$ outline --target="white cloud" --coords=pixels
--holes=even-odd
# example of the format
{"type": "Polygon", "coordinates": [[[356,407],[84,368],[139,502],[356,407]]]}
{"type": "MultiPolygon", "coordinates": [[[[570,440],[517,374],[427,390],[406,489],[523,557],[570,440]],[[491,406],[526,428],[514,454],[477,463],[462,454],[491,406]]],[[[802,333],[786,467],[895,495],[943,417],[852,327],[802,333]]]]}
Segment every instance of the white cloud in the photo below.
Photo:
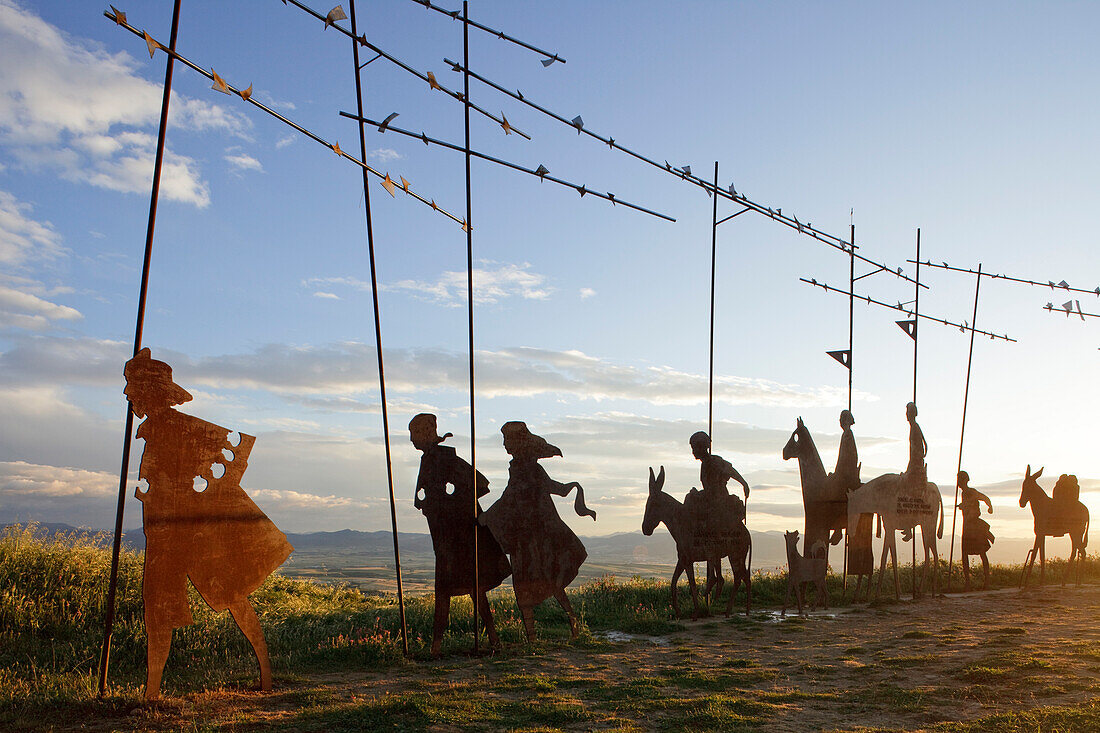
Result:
{"type": "Polygon", "coordinates": [[[235,149],[229,149],[223,159],[230,165],[232,173],[240,174],[246,171],[263,172],[263,167],[259,160],[245,153],[235,149]]]}
{"type": "Polygon", "coordinates": [[[324,299],[340,300],[340,297],[334,293],[321,291],[317,291],[313,293],[313,296],[317,298],[324,299]]]}
{"type": "MultiPolygon", "coordinates": [[[[95,44],[65,34],[13,0],[0,0],[0,139],[19,166],[56,172],[62,179],[122,192],[147,192],[152,169],[155,140],[147,132],[159,119],[161,87],[138,76],[139,62],[128,53],[110,53],[95,44]]],[[[173,127],[199,131],[215,130],[241,136],[251,125],[246,118],[227,108],[174,94],[170,114],[173,127]]],[[[209,202],[209,191],[195,160],[168,151],[162,176],[162,197],[205,207],[209,202]]]]}
{"type": "Polygon", "coordinates": [[[64,253],[60,236],[49,222],[39,222],[30,217],[32,205],[20,201],[9,192],[0,191],[0,264],[7,266],[19,266],[32,259],[53,259],[64,253]]]}
{"type": "Polygon", "coordinates": [[[33,464],[22,461],[0,462],[0,494],[9,498],[15,495],[34,495],[53,498],[83,496],[106,497],[117,492],[118,476],[106,472],[33,464]]]}
{"type": "Polygon", "coordinates": [[[288,135],[288,136],[281,138],[275,143],[275,148],[280,149],[285,148],[294,142],[296,138],[292,135],[288,135]]]}
{"type": "Polygon", "coordinates": [[[0,285],[0,327],[12,327],[38,331],[48,329],[54,320],[78,320],[83,318],[82,314],[74,308],[53,303],[32,294],[0,285]]]}
{"type": "Polygon", "coordinates": [[[580,288],[579,294],[581,299],[586,299],[592,297],[596,295],[596,291],[593,289],[588,287],[580,288]]]}
{"type": "MultiPolygon", "coordinates": [[[[546,300],[555,289],[546,285],[544,276],[530,271],[530,263],[500,265],[494,269],[476,268],[473,272],[475,304],[494,304],[511,297],[519,297],[532,300],[546,300]]],[[[441,274],[434,282],[411,280],[405,280],[382,286],[384,290],[409,293],[416,297],[450,307],[462,307],[467,301],[467,273],[463,271],[449,271],[441,274]]],[[[485,262],[485,266],[499,263],[485,262]]]]}
{"type": "Polygon", "coordinates": [[[369,157],[382,163],[387,163],[405,158],[400,153],[392,149],[386,148],[380,148],[374,150],[369,153],[369,157]]]}

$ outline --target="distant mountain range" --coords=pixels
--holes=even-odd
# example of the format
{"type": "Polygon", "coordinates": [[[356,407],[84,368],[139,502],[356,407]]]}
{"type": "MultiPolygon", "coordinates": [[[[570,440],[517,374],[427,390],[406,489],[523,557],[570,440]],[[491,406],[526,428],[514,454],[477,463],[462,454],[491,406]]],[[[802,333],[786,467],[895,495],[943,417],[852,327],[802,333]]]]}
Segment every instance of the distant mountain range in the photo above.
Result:
{"type": "MultiPolygon", "coordinates": [[[[390,531],[364,531],[345,529],[331,532],[287,533],[288,539],[296,550],[288,564],[288,571],[296,575],[309,575],[323,579],[327,577],[352,578],[337,569],[360,564],[369,559],[377,563],[393,563],[393,541],[390,531]]],[[[599,536],[580,536],[588,552],[592,573],[600,569],[618,574],[666,575],[675,565],[675,545],[669,533],[662,528],[649,538],[638,532],[625,532],[599,536]]],[[[752,569],[784,569],[787,563],[782,531],[752,531],[753,545],[752,569]]],[[[398,537],[403,564],[430,569],[434,556],[430,534],[401,532],[398,537]]],[[[990,554],[993,562],[1021,563],[1032,544],[1032,539],[1002,538],[997,540],[990,554]]],[[[110,531],[76,527],[61,523],[40,523],[43,534],[83,532],[106,534],[108,545],[110,531]]],[[[145,536],[139,528],[124,531],[123,543],[128,549],[144,550],[145,536]]],[[[835,546],[830,553],[831,564],[839,572],[843,559],[841,549],[835,546]]],[[[899,562],[909,562],[911,550],[899,542],[899,562]]],[[[1058,548],[1057,539],[1047,543],[1058,548]]],[[[923,560],[918,547],[918,562],[923,560]]]]}

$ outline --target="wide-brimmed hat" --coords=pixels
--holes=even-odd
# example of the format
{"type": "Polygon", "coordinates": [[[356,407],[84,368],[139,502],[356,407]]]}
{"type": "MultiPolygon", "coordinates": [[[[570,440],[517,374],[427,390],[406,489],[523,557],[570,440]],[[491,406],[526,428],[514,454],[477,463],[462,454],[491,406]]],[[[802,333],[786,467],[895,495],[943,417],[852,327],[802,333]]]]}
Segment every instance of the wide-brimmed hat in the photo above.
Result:
{"type": "Polygon", "coordinates": [[[124,376],[128,383],[141,382],[162,394],[169,405],[176,405],[188,402],[193,399],[192,395],[172,380],[172,368],[165,362],[151,359],[151,353],[149,348],[143,348],[124,366],[124,376]]]}
{"type": "Polygon", "coordinates": [[[543,438],[530,432],[526,424],[521,421],[510,421],[502,424],[501,431],[506,441],[512,444],[511,455],[516,456],[520,454],[537,459],[549,458],[556,456],[562,456],[561,450],[549,443],[543,438]]]}

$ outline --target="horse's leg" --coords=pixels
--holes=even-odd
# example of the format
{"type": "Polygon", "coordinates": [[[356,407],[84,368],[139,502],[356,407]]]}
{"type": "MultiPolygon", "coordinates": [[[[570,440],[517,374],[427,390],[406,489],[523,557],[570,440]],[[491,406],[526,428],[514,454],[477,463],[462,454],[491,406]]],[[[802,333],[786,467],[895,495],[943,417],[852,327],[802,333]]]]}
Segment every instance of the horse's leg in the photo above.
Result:
{"type": "Polygon", "coordinates": [[[480,615],[481,615],[491,648],[499,648],[500,642],[496,629],[486,591],[480,591],[477,595],[477,601],[480,615]]]}
{"type": "Polygon", "coordinates": [[[983,590],[988,590],[989,588],[990,568],[987,553],[982,552],[981,557],[983,568],[983,590]]]}
{"type": "Polygon", "coordinates": [[[1037,535],[1033,548],[1031,549],[1025,562],[1025,567],[1024,576],[1021,588],[1026,589],[1039,547],[1040,537],[1041,536],[1037,535]]]}
{"type": "Polygon", "coordinates": [[[1039,545],[1040,565],[1040,577],[1039,581],[1040,587],[1044,584],[1045,570],[1045,535],[1041,537],[1039,545]]]}
{"type": "MultiPolygon", "coordinates": [[[[968,592],[971,590],[970,567],[968,556],[964,551],[961,558],[964,577],[964,592],[968,592]]],[[[985,559],[983,554],[983,560],[985,559]]]]}
{"type": "Polygon", "coordinates": [[[693,606],[692,616],[692,620],[698,619],[700,605],[698,598],[698,592],[693,562],[686,563],[686,569],[693,606]]]}
{"type": "MultiPolygon", "coordinates": [[[[877,599],[881,595],[883,582],[886,572],[886,566],[889,549],[889,542],[884,539],[882,548],[879,572],[879,579],[875,595],[877,599]]],[[[868,589],[868,594],[870,594],[870,589],[868,589]]]]}
{"type": "Polygon", "coordinates": [[[525,630],[526,638],[528,643],[534,643],[536,640],[536,634],[532,607],[525,607],[521,606],[520,609],[525,630]]]}
{"type": "Polygon", "coordinates": [[[900,583],[897,559],[896,534],[893,530],[890,533],[890,551],[895,587],[896,600],[900,600],[900,583]]]}
{"type": "MultiPolygon", "coordinates": [[[[726,608],[725,615],[728,618],[731,614],[737,592],[741,584],[741,575],[735,563],[732,553],[728,558],[733,574],[733,584],[726,608]]],[[[721,570],[721,563],[718,568],[721,570]]]]}

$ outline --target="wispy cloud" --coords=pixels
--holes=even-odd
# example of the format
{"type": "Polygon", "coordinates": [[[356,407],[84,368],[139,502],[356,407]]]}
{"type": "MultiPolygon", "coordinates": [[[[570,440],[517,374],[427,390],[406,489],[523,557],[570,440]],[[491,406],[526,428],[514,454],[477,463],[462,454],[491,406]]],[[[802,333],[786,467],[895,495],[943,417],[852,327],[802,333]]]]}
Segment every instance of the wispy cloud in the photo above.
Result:
{"type": "Polygon", "coordinates": [[[9,192],[0,191],[0,264],[10,267],[21,265],[32,259],[53,259],[64,253],[60,236],[50,222],[39,222],[31,217],[32,205],[22,202],[9,192]]]}
{"type": "MultiPolygon", "coordinates": [[[[139,63],[128,53],[110,53],[85,40],[66,34],[14,0],[0,0],[0,141],[16,165],[29,169],[51,171],[65,180],[122,192],[146,192],[152,169],[155,139],[147,132],[159,118],[161,87],[138,76],[139,63]]],[[[171,108],[171,125],[186,129],[244,135],[251,123],[234,110],[175,94],[171,108]]],[[[203,207],[210,203],[209,189],[195,160],[167,151],[162,176],[162,197],[203,207]]]]}
{"type": "MultiPolygon", "coordinates": [[[[529,263],[517,264],[502,264],[483,261],[483,267],[473,269],[475,304],[494,304],[512,297],[534,300],[546,300],[555,290],[547,284],[545,276],[531,271],[529,263]]],[[[446,271],[433,281],[404,280],[382,286],[384,290],[411,294],[415,297],[449,307],[461,307],[466,303],[467,275],[466,271],[446,271]]]]}
{"type": "Polygon", "coordinates": [[[230,165],[230,171],[239,175],[247,171],[258,172],[263,172],[263,167],[259,160],[239,150],[230,148],[223,159],[230,165]]]}
{"type": "Polygon", "coordinates": [[[405,157],[395,150],[387,148],[379,148],[369,152],[370,158],[383,163],[387,163],[402,159],[405,157]]]}
{"type": "Polygon", "coordinates": [[[281,138],[274,144],[277,149],[282,149],[290,145],[294,142],[296,138],[292,135],[288,135],[288,136],[281,138]]]}
{"type": "Polygon", "coordinates": [[[592,297],[597,294],[595,290],[588,287],[580,288],[579,295],[581,299],[587,299],[592,297]]]}
{"type": "Polygon", "coordinates": [[[341,298],[337,295],[333,293],[329,292],[321,291],[317,291],[313,293],[313,297],[323,299],[340,300],[341,298]]]}

